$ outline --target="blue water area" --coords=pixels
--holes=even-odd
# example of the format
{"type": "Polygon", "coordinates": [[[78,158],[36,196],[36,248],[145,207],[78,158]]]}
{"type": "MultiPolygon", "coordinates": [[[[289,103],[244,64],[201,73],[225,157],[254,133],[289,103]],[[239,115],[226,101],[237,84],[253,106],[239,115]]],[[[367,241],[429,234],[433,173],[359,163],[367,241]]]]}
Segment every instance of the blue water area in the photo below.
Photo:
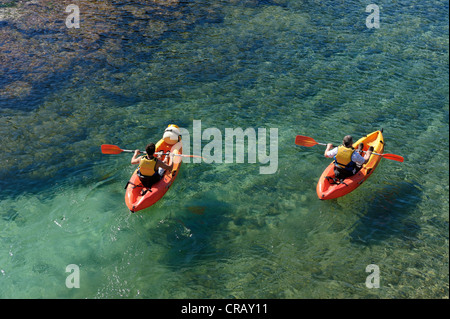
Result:
{"type": "MultiPolygon", "coordinates": [[[[55,4],[40,1],[14,2],[0,8],[0,199],[0,298],[265,298],[288,299],[313,298],[448,298],[449,168],[448,1],[376,1],[380,11],[380,28],[367,28],[367,1],[302,1],[290,0],[206,1],[80,1],[80,29],[68,29],[65,25],[67,3],[55,4]],[[168,124],[176,124],[190,132],[184,143],[194,150],[196,123],[201,120],[201,134],[210,128],[220,133],[223,160],[212,162],[185,160],[176,180],[164,197],[152,207],[131,215],[124,202],[124,188],[135,167],[130,164],[131,154],[105,155],[100,152],[101,144],[115,144],[124,149],[144,149],[149,142],[158,142],[168,124]],[[331,160],[323,157],[324,146],[303,147],[294,145],[295,135],[309,136],[320,142],[338,145],[348,133],[358,138],[383,127],[386,153],[404,156],[404,163],[383,158],[370,179],[350,194],[334,200],[320,201],[316,194],[317,181],[331,160]],[[234,129],[267,130],[266,155],[276,156],[270,149],[269,129],[277,129],[276,172],[262,175],[260,169],[267,165],[258,154],[255,163],[248,163],[249,141],[244,142],[244,163],[225,163],[226,130],[234,129]],[[378,265],[381,277],[379,289],[366,287],[367,265],[378,265]],[[67,288],[67,265],[79,265],[80,288],[67,288]]],[[[199,149],[204,149],[214,138],[204,136],[199,149]]]]}

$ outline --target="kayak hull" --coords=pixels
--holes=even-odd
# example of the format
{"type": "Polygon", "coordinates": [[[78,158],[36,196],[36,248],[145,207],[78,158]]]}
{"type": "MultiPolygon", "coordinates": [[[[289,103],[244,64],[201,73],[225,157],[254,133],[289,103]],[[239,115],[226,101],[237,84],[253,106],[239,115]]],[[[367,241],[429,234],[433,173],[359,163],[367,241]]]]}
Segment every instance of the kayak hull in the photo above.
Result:
{"type": "MultiPolygon", "coordinates": [[[[174,156],[174,162],[172,172],[166,171],[161,180],[152,185],[150,189],[144,187],[141,182],[137,174],[137,168],[133,173],[126,187],[125,198],[125,202],[129,210],[133,213],[150,207],[160,200],[172,185],[178,174],[181,163],[181,157],[178,156],[174,156]]],[[[179,151],[175,150],[173,154],[182,154],[181,147],[179,151]]],[[[156,152],[163,150],[165,152],[168,150],[156,148],[156,152]]]]}
{"type": "MultiPolygon", "coordinates": [[[[344,179],[342,183],[338,184],[333,183],[333,178],[335,178],[334,168],[334,164],[333,162],[329,164],[322,174],[316,188],[317,195],[319,199],[324,200],[332,199],[341,197],[351,192],[357,188],[370,177],[379,163],[382,157],[378,155],[372,154],[368,162],[354,175],[348,178],[344,179]]],[[[370,146],[374,146],[374,152],[377,153],[382,154],[384,150],[384,139],[381,131],[376,131],[361,138],[352,145],[356,149],[360,143],[364,143],[364,151],[368,150],[370,146]]]]}

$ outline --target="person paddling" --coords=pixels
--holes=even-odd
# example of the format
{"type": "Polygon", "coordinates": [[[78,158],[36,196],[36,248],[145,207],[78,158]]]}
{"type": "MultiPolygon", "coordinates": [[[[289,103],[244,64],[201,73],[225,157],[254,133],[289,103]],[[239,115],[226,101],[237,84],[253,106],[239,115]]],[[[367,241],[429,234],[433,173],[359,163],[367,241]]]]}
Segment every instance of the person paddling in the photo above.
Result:
{"type": "Polygon", "coordinates": [[[343,144],[339,146],[334,148],[333,144],[328,143],[325,151],[324,156],[328,158],[334,158],[334,162],[335,166],[334,170],[335,174],[335,178],[340,179],[344,179],[354,175],[361,169],[362,165],[366,163],[369,159],[373,151],[373,147],[371,146],[364,156],[360,155],[363,149],[363,143],[360,144],[356,150],[352,147],[353,143],[353,139],[351,135],[346,135],[343,140],[343,144]]]}
{"type": "Polygon", "coordinates": [[[144,187],[149,188],[154,184],[160,180],[164,174],[165,170],[172,171],[173,163],[168,164],[166,163],[169,157],[167,155],[164,162],[160,160],[154,156],[155,150],[155,143],[151,143],[146,146],[146,152],[147,154],[138,158],[140,151],[135,149],[133,156],[131,160],[131,164],[139,164],[138,170],[137,174],[144,187]]]}

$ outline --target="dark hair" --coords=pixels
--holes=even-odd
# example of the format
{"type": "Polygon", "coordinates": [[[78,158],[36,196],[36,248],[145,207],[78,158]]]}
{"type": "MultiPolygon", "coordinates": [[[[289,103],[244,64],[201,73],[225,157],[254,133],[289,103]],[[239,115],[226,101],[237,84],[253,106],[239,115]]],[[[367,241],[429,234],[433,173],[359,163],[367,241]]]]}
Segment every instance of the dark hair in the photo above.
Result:
{"type": "Polygon", "coordinates": [[[147,145],[145,151],[146,149],[147,156],[150,158],[154,157],[155,149],[155,144],[153,143],[151,143],[147,145]]]}
{"type": "Polygon", "coordinates": [[[353,143],[353,139],[351,135],[346,135],[348,136],[345,136],[343,140],[343,144],[347,147],[351,147],[353,143]]]}

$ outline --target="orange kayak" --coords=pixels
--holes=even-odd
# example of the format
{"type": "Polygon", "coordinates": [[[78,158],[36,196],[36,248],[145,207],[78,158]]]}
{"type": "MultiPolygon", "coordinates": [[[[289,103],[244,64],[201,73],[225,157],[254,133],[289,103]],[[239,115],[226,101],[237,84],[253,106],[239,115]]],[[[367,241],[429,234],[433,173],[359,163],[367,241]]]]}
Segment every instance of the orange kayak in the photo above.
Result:
{"type": "MultiPolygon", "coordinates": [[[[162,179],[156,183],[152,185],[150,189],[144,187],[141,182],[137,174],[137,169],[135,170],[126,186],[125,198],[125,202],[129,210],[133,213],[142,210],[151,206],[160,200],[170,188],[178,174],[181,163],[181,160],[175,159],[178,156],[174,156],[174,162],[172,172],[166,171],[162,179]]],[[[156,152],[162,151],[167,152],[161,140],[157,145],[156,152]],[[161,144],[161,148],[157,146],[161,144]]],[[[179,151],[174,151],[174,154],[179,154],[183,153],[181,147],[179,151]]]]}
{"type": "MultiPolygon", "coordinates": [[[[367,163],[354,175],[341,181],[332,180],[335,178],[334,167],[334,161],[325,169],[320,178],[316,188],[317,196],[322,200],[332,199],[341,197],[353,191],[369,178],[376,168],[382,157],[378,155],[373,154],[367,163]]],[[[357,148],[360,143],[364,143],[364,151],[368,150],[370,146],[374,146],[374,152],[377,153],[382,154],[384,150],[384,140],[382,135],[382,131],[379,130],[363,137],[354,143],[352,147],[357,148]]]]}

